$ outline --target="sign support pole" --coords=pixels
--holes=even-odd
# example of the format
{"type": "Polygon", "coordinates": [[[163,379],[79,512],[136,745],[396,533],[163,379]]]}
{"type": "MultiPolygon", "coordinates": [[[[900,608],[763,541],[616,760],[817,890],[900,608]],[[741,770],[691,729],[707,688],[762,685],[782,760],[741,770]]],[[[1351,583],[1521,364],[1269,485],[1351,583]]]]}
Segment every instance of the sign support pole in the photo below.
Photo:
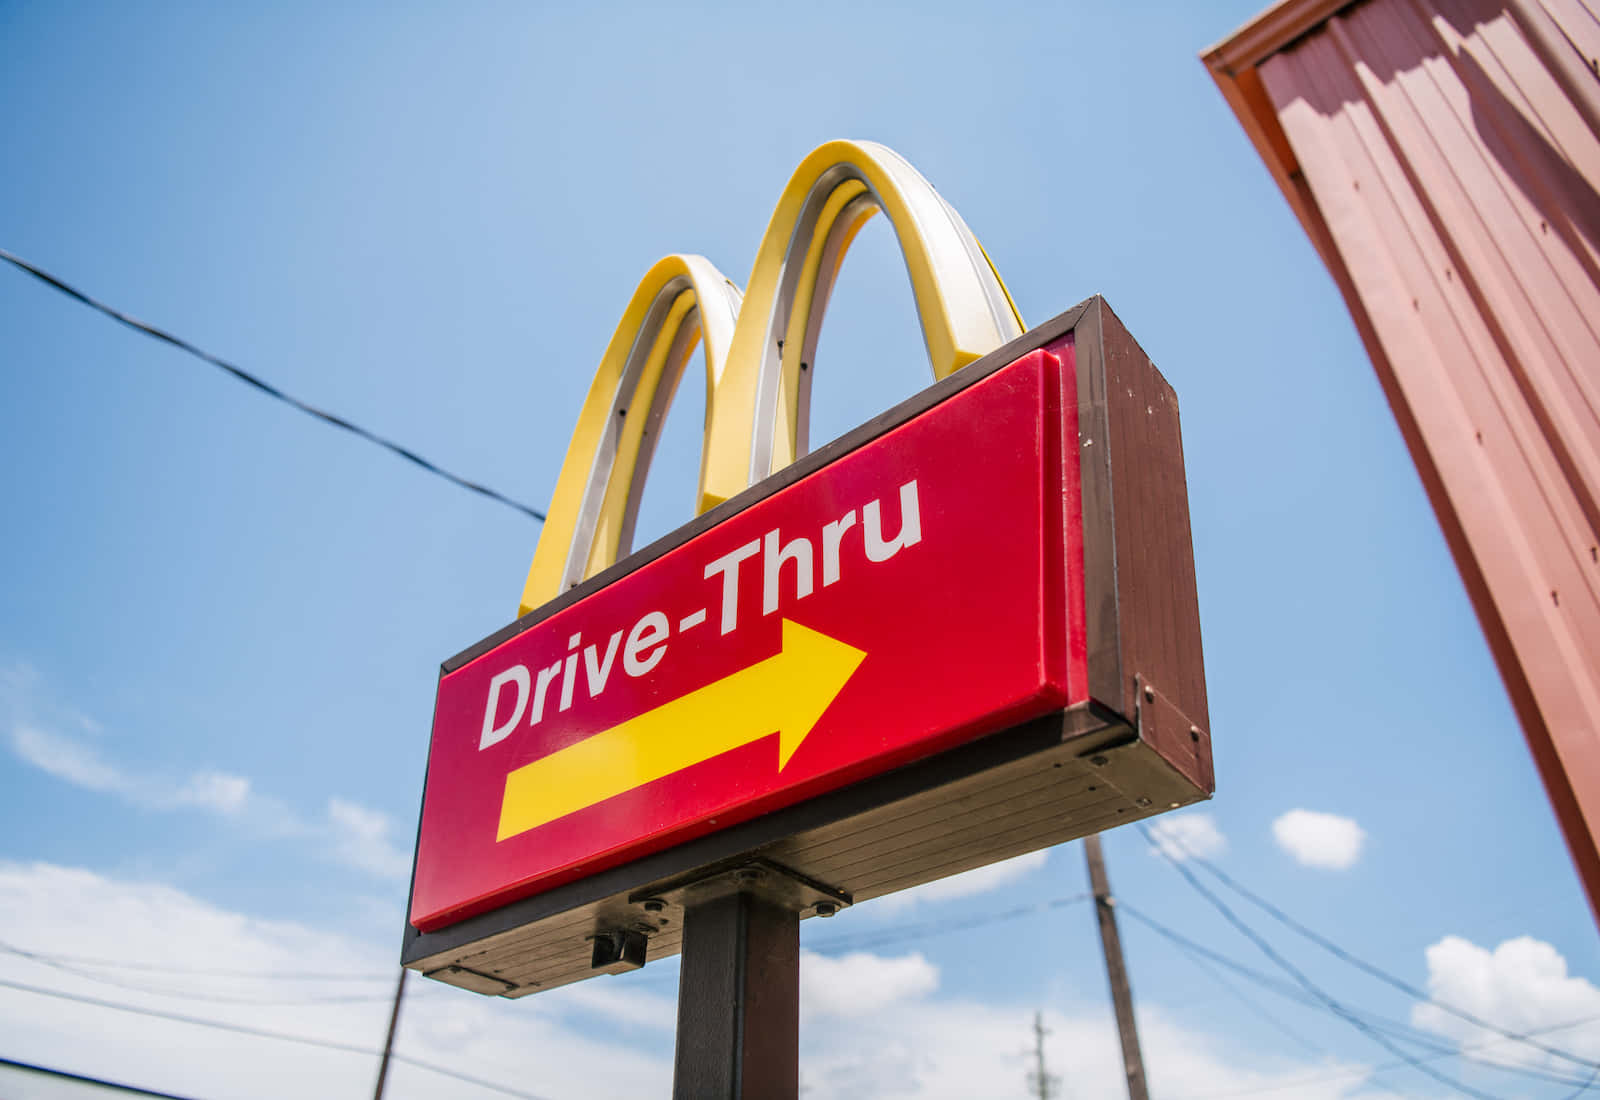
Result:
{"type": "Polygon", "coordinates": [[[773,1098],[793,1100],[798,1094],[798,1046],[799,912],[792,906],[744,888],[691,900],[684,912],[673,1095],[676,1100],[751,1100],[773,1098]]]}
{"type": "Polygon", "coordinates": [[[1131,989],[1123,956],[1115,914],[1115,900],[1111,893],[1099,835],[1091,834],[1084,838],[1085,851],[1113,1001],[1130,1100],[1149,1100],[1141,1052],[1135,1022],[1131,989]]]}
{"type": "Polygon", "coordinates": [[[397,984],[374,1093],[374,1100],[383,1100],[391,1057],[408,971],[402,966],[397,984]]]}

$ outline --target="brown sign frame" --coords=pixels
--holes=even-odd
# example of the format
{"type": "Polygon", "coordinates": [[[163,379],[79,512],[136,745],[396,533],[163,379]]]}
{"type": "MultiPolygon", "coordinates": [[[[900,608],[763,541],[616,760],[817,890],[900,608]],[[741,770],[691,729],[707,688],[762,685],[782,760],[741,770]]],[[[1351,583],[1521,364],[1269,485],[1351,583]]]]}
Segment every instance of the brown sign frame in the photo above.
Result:
{"type": "Polygon", "coordinates": [[[1076,356],[1090,702],[1012,727],[928,759],[426,933],[406,924],[401,964],[438,980],[479,992],[515,998],[674,954],[681,948],[684,885],[738,873],[790,879],[806,894],[803,915],[829,915],[844,906],[1209,798],[1214,781],[1188,504],[1176,394],[1103,299],[1096,296],[1034,329],[719,506],[443,663],[441,676],[1037,349],[1070,336],[1076,356]],[[846,883],[813,872],[831,850],[870,848],[876,836],[909,831],[914,841],[899,844],[883,866],[858,868],[846,883]],[[1028,826],[983,836],[984,820],[1020,817],[1028,826]],[[954,840],[942,824],[959,819],[963,827],[954,840]]]}

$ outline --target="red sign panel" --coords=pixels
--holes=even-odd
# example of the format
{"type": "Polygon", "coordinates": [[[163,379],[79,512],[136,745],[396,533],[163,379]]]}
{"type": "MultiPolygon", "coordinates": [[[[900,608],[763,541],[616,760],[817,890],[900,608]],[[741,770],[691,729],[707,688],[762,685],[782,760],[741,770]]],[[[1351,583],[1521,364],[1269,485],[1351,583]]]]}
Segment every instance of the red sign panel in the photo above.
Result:
{"type": "Polygon", "coordinates": [[[1087,698],[1080,491],[1077,440],[1072,348],[1068,342],[1029,355],[693,538],[446,675],[440,680],[414,881],[411,923],[426,931],[882,772],[1087,698]]]}

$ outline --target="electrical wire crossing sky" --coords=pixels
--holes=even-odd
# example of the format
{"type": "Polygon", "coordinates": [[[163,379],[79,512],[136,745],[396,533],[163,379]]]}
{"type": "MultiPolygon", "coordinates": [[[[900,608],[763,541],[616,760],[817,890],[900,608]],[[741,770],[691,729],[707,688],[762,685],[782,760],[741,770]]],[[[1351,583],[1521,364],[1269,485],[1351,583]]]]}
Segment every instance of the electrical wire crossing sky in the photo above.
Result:
{"type": "MultiPolygon", "coordinates": [[[[835,137],[877,141],[906,156],[971,227],[1027,319],[1047,320],[1098,292],[1137,336],[1179,397],[1218,788],[1213,801],[1151,821],[1154,843],[1234,914],[1213,908],[1136,829],[1104,834],[1151,1094],[1168,1100],[1281,1095],[1320,1100],[1589,1095],[1600,1056],[1600,940],[1450,553],[1339,292],[1196,55],[1265,6],[1257,0],[1121,5],[936,4],[905,13],[836,3],[795,10],[316,6],[294,2],[269,9],[0,5],[0,247],[0,507],[0,826],[0,1058],[178,1097],[364,1095],[373,1088],[391,1007],[439,662],[511,622],[578,413],[629,292],[660,257],[691,250],[740,281],[784,181],[808,151],[835,137]],[[697,109],[688,128],[661,126],[662,92],[697,109]]],[[[1081,852],[1069,844],[802,924],[800,1072],[808,1096],[1026,1096],[1039,1021],[1044,1070],[1085,1098],[1126,1091],[1081,852]]],[[[654,964],[515,1002],[411,981],[395,1037],[388,1098],[662,1095],[672,1078],[677,966],[654,964]]],[[[813,449],[920,391],[934,379],[902,254],[882,218],[872,220],[840,268],[811,370],[813,449]]],[[[639,505],[634,544],[643,547],[695,516],[705,396],[697,357],[667,412],[639,505]]],[[[37,1072],[0,1062],[0,1093],[51,1087],[37,1072]]],[[[1425,72],[1373,74],[1405,91],[1425,72]]]]}

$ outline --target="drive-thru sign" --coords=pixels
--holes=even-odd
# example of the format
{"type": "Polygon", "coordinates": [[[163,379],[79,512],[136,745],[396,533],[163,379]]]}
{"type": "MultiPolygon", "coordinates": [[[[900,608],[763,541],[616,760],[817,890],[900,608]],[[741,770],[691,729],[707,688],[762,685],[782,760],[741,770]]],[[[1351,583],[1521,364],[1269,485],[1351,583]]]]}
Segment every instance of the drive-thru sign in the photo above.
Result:
{"type": "Polygon", "coordinates": [[[678,1097],[795,1095],[798,920],[1210,797],[1211,751],[1177,404],[1172,390],[1106,304],[1096,297],[1029,331],[961,217],[899,157],[876,145],[831,142],[807,158],[783,194],[744,295],[701,257],[671,256],[651,269],[630,303],[583,406],[515,622],[442,665],[402,961],[432,979],[513,998],[682,952],[676,1086],[678,1097]],[[806,454],[809,388],[821,315],[845,248],[876,210],[887,212],[906,259],[936,384],[843,437],[806,454]],[[709,397],[695,520],[628,556],[645,469],[689,354],[703,340],[709,397]]]}
{"type": "Polygon", "coordinates": [[[443,677],[440,684],[412,916],[422,930],[938,752],[964,740],[1087,699],[1077,455],[1049,454],[1061,435],[1061,388],[1071,366],[1070,347],[1035,353],[695,537],[443,677]],[[969,433],[975,423],[994,439],[975,463],[969,433]]]}

